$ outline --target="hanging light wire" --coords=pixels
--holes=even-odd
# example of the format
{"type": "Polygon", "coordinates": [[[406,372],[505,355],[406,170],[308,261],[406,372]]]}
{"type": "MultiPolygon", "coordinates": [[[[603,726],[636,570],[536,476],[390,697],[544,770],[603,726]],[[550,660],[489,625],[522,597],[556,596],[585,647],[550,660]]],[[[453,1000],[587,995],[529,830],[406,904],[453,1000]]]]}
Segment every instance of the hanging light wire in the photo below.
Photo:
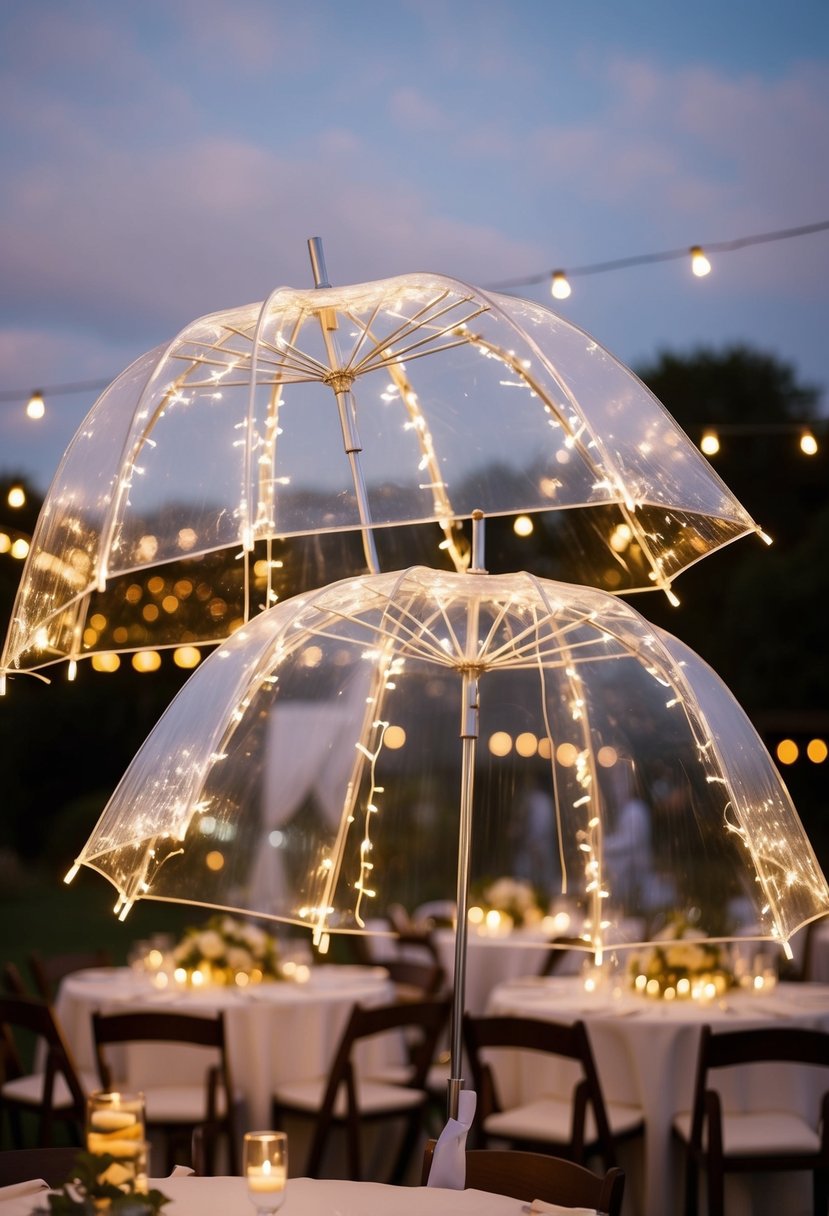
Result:
{"type": "MultiPolygon", "coordinates": [[[[829,219],[811,224],[741,237],[726,241],[709,242],[704,245],[695,244],[676,249],[647,253],[567,268],[560,267],[519,278],[504,280],[486,285],[485,290],[506,290],[550,281],[554,297],[563,301],[571,294],[570,280],[575,277],[606,273],[637,266],[690,258],[693,272],[700,278],[711,270],[707,254],[732,252],[750,246],[797,238],[829,230],[829,219]]],[[[0,390],[0,403],[27,401],[30,408],[35,401],[39,402],[34,412],[28,413],[31,418],[43,417],[44,399],[56,396],[101,391],[111,383],[111,378],[35,388],[0,390]]]]}
{"type": "Polygon", "coordinates": [[[501,290],[546,282],[555,274],[564,275],[568,281],[574,277],[605,273],[629,268],[635,266],[684,259],[700,254],[732,252],[750,246],[797,238],[829,229],[829,220],[812,224],[742,237],[727,241],[713,242],[668,250],[629,256],[611,260],[578,266],[552,269],[523,277],[488,284],[488,289],[501,290]]]}

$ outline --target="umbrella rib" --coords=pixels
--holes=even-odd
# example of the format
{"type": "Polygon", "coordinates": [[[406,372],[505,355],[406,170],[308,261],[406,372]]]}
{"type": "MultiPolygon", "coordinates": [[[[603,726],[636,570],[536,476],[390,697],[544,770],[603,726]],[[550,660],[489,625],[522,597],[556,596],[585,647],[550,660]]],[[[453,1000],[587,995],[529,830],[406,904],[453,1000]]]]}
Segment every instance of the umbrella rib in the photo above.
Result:
{"type": "Polygon", "coordinates": [[[397,341],[405,342],[408,337],[432,326],[434,330],[426,340],[431,340],[465,323],[485,310],[482,306],[477,308],[466,318],[441,327],[437,326],[436,322],[450,312],[471,301],[472,297],[453,300],[441,308],[437,308],[448,296],[449,292],[444,292],[409,316],[403,319],[403,323],[392,330],[381,341],[377,341],[375,346],[353,370],[358,374],[380,353],[388,349],[397,341]]]}
{"type": "MultiPolygon", "coordinates": [[[[366,357],[355,369],[357,375],[386,366],[391,362],[398,362],[403,359],[420,357],[412,353],[427,344],[435,344],[437,340],[457,330],[486,310],[479,307],[464,317],[449,324],[406,346],[398,347],[391,356],[371,357],[382,353],[379,348],[366,357]]],[[[454,342],[445,343],[439,346],[432,345],[429,350],[420,353],[431,354],[460,345],[468,344],[470,338],[464,337],[454,342]]],[[[384,341],[382,349],[388,349],[389,343],[384,341]]]]}
{"type": "MultiPolygon", "coordinates": [[[[449,291],[445,290],[436,297],[428,301],[408,317],[401,318],[401,323],[395,328],[391,329],[381,343],[374,338],[376,345],[365,358],[369,358],[380,350],[384,349],[404,335],[416,331],[420,326],[421,318],[447,298],[449,291]]],[[[348,315],[352,322],[358,325],[362,324],[350,311],[348,315]]],[[[372,319],[379,315],[382,300],[373,313],[372,319]]],[[[448,307],[453,307],[463,301],[456,301],[448,307]]],[[[353,370],[353,360],[349,362],[349,370],[353,370]]],[[[388,316],[400,316],[388,311],[388,316]]],[[[365,328],[370,329],[370,321],[365,328]]]]}
{"type": "Polygon", "coordinates": [[[352,323],[362,329],[344,367],[345,371],[351,371],[356,357],[360,349],[369,337],[376,341],[371,333],[371,329],[380,311],[382,301],[378,301],[369,318],[366,322],[361,321],[349,310],[344,313],[352,323]]]}

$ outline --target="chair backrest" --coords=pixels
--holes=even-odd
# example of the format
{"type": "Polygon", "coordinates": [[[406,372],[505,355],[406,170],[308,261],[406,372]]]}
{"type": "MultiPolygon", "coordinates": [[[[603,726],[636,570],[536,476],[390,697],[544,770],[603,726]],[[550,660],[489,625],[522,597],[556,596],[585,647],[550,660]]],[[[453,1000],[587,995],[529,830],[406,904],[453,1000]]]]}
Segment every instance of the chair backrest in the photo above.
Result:
{"type": "Polygon", "coordinates": [[[93,1036],[99,1074],[103,1086],[108,1089],[115,1081],[106,1049],[112,1045],[143,1042],[178,1043],[215,1049],[228,1095],[232,1092],[223,1013],[208,1017],[165,1011],[131,1011],[106,1014],[96,1011],[92,1015],[93,1036]]]}
{"type": "Polygon", "coordinates": [[[60,1147],[11,1149],[0,1152],[0,1186],[8,1186],[32,1180],[42,1179],[53,1189],[63,1184],[70,1176],[78,1153],[84,1150],[80,1147],[60,1147]]]}
{"type": "MultiPolygon", "coordinates": [[[[581,1165],[549,1154],[514,1150],[483,1150],[466,1151],[466,1187],[507,1196],[529,1203],[536,1199],[569,1207],[593,1208],[604,1216],[621,1216],[625,1177],[621,1169],[613,1167],[603,1175],[598,1175],[581,1165]]],[[[426,1145],[421,1182],[426,1185],[431,1168],[435,1140],[430,1140],[426,1145]]]]}
{"type": "Polygon", "coordinates": [[[388,972],[391,980],[397,987],[397,1000],[421,1000],[430,998],[436,995],[442,986],[444,977],[443,969],[439,963],[420,962],[401,958],[384,961],[383,965],[388,972]]]}
{"type": "MultiPolygon", "coordinates": [[[[54,1100],[54,1088],[57,1077],[62,1076],[69,1091],[71,1107],[60,1112],[60,1118],[72,1118],[82,1126],[85,1119],[86,1096],[71,1053],[51,1008],[47,1003],[35,998],[0,994],[0,1026],[2,1030],[2,1056],[5,1073],[3,1082],[25,1075],[24,1054],[21,1050],[16,1032],[25,1032],[45,1046],[45,1060],[38,1109],[40,1120],[40,1143],[47,1146],[50,1142],[52,1125],[55,1117],[54,1100]]],[[[4,1094],[3,1101],[10,1105],[9,1096],[4,1094]]]]}
{"type": "Polygon", "coordinates": [[[708,1103],[706,1097],[711,1072],[720,1069],[752,1064],[784,1062],[829,1068],[829,1032],[793,1026],[778,1026],[713,1033],[710,1025],[704,1025],[701,1031],[692,1111],[691,1144],[699,1149],[703,1139],[703,1127],[708,1103]]]}
{"type": "MultiPolygon", "coordinates": [[[[217,1132],[224,1131],[228,1138],[228,1148],[231,1174],[235,1172],[237,1160],[235,1094],[227,1048],[224,1016],[221,1011],[214,1016],[202,1016],[164,1011],[130,1011],[107,1014],[95,1011],[92,1015],[92,1025],[98,1071],[103,1087],[109,1090],[117,1081],[110,1064],[108,1048],[129,1043],[179,1043],[212,1050],[214,1058],[206,1069],[205,1088],[204,1140],[202,1146],[211,1163],[207,1171],[212,1173],[212,1157],[217,1132]],[[224,1094],[224,1106],[221,1099],[221,1090],[224,1094]]],[[[148,1118],[152,1123],[152,1111],[148,1101],[148,1118]]],[[[136,1078],[136,1087],[142,1088],[140,1078],[136,1078]]]]}
{"type": "Polygon", "coordinates": [[[545,952],[545,956],[538,972],[540,976],[551,976],[556,974],[573,949],[579,947],[583,956],[584,941],[582,938],[564,935],[560,935],[554,938],[551,943],[551,947],[545,952]]]}
{"type": "Polygon", "coordinates": [[[354,1006],[341,1040],[330,1073],[323,1106],[330,1104],[332,1110],[340,1086],[345,1082],[349,1095],[349,1101],[356,1109],[354,1055],[356,1045],[367,1038],[397,1030],[406,1032],[411,1069],[407,1084],[411,1088],[424,1089],[428,1071],[433,1059],[439,1035],[448,1017],[449,1003],[447,999],[439,999],[370,1007],[354,1006]]]}
{"type": "Polygon", "coordinates": [[[21,996],[26,996],[31,995],[27,987],[20,970],[14,962],[6,962],[3,967],[2,976],[2,985],[3,991],[12,995],[21,996]]]}
{"type": "Polygon", "coordinates": [[[50,956],[44,956],[37,952],[32,952],[29,956],[28,960],[37,991],[44,1000],[54,1002],[60,983],[64,977],[76,971],[97,967],[112,966],[112,956],[108,950],[100,949],[95,951],[64,953],[50,956]]]}
{"type": "Polygon", "coordinates": [[[581,1078],[574,1090],[570,1148],[575,1159],[582,1158],[585,1146],[586,1117],[588,1108],[592,1109],[596,1127],[596,1136],[607,1169],[615,1165],[615,1151],[604,1099],[585,1025],[580,1021],[565,1023],[514,1016],[474,1017],[464,1014],[464,1038],[478,1096],[476,1120],[480,1125],[491,1112],[502,1109],[492,1067],[482,1056],[487,1049],[506,1048],[537,1052],[572,1060],[580,1066],[581,1078]]]}

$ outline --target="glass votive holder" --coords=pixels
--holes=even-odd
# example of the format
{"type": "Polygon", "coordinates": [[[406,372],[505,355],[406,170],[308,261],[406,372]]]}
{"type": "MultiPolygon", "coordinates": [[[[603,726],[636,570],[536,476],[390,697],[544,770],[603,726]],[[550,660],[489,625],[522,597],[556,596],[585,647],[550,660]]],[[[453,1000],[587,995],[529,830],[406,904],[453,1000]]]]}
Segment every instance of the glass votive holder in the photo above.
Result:
{"type": "Polygon", "coordinates": [[[284,1201],[287,1182],[288,1160],[287,1134],[279,1131],[258,1131],[245,1133],[243,1144],[243,1168],[250,1200],[259,1212],[270,1213],[277,1211],[284,1201]]]}
{"type": "Polygon", "coordinates": [[[125,1191],[145,1193],[147,1189],[147,1152],[144,1095],[140,1093],[111,1092],[93,1092],[87,1099],[86,1126],[86,1148],[89,1153],[96,1156],[105,1155],[113,1159],[99,1175],[99,1181],[108,1183],[125,1191]]]}

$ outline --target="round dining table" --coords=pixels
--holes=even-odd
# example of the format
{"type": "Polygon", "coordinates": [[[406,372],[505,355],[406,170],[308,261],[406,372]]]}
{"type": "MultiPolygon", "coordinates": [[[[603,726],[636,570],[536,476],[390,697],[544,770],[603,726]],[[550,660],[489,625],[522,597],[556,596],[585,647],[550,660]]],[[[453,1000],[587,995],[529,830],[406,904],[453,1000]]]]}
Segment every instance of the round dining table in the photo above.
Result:
{"type": "MultiPolygon", "coordinates": [[[[290,1216],[391,1216],[490,1216],[518,1216],[529,1211],[529,1206],[509,1197],[472,1190],[457,1191],[439,1188],[394,1186],[386,1184],[298,1178],[289,1180],[281,1213],[290,1216]]],[[[150,1184],[171,1200],[163,1209],[164,1216],[253,1216],[255,1210],[248,1196],[244,1179],[240,1177],[180,1177],[150,1179],[150,1184]]],[[[0,1216],[31,1216],[35,1204],[46,1205],[47,1188],[37,1189],[34,1183],[28,1190],[24,1186],[0,1188],[0,1216]]],[[[566,1215],[566,1209],[546,1205],[544,1211],[566,1215]]]]}
{"type": "MultiPolygon", "coordinates": [[[[483,1013],[492,990],[500,984],[509,980],[538,974],[550,956],[549,935],[541,929],[520,928],[501,935],[489,935],[471,932],[467,936],[465,1007],[468,1012],[476,1016],[483,1013]]],[[[456,935],[452,928],[439,928],[432,931],[432,939],[445,974],[450,985],[453,979],[456,935]]]]}
{"type": "MultiPolygon", "coordinates": [[[[306,981],[265,982],[242,988],[219,986],[157,988],[148,975],[125,968],[91,969],[70,974],[61,982],[55,1010],[79,1069],[94,1072],[95,1066],[91,1024],[91,1012],[149,1009],[212,1015],[224,1011],[230,1064],[235,1085],[244,1099],[247,1126],[268,1127],[271,1115],[271,1095],[276,1085],[327,1075],[335,1051],[354,1004],[377,1006],[394,1001],[394,988],[384,967],[329,965],[311,967],[306,981]]],[[[203,1076],[204,1059],[199,1049],[176,1046],[174,1055],[144,1046],[130,1047],[126,1066],[128,1079],[133,1075],[147,1085],[184,1083],[203,1076]]],[[[392,1042],[380,1039],[360,1045],[366,1049],[362,1062],[367,1069],[399,1062],[392,1042]]]]}
{"type": "MultiPolygon", "coordinates": [[[[700,1029],[707,1022],[715,1032],[785,1024],[829,1030],[829,984],[783,983],[762,991],[734,989],[711,1001],[652,999],[611,981],[588,992],[582,977],[554,977],[511,980],[492,990],[486,1011],[491,1014],[585,1022],[606,1100],[640,1106],[644,1117],[644,1159],[639,1168],[632,1154],[633,1172],[641,1176],[627,1178],[625,1211],[657,1216],[681,1210],[682,1159],[671,1133],[673,1116],[691,1108],[700,1029]]],[[[727,1109],[752,1109],[774,1094],[776,1109],[795,1109],[817,1121],[820,1097],[827,1077],[780,1065],[763,1065],[730,1070],[717,1082],[727,1109]]],[[[540,1061],[535,1053],[506,1053],[493,1065],[504,1105],[528,1102],[543,1092],[569,1093],[576,1075],[570,1062],[540,1061]]],[[[726,1208],[731,1213],[785,1212],[790,1216],[800,1211],[794,1192],[803,1183],[804,1211],[811,1212],[811,1189],[808,1175],[764,1175],[763,1196],[737,1176],[729,1177],[726,1208]],[[780,1207],[781,1186],[786,1200],[780,1207]]]]}

